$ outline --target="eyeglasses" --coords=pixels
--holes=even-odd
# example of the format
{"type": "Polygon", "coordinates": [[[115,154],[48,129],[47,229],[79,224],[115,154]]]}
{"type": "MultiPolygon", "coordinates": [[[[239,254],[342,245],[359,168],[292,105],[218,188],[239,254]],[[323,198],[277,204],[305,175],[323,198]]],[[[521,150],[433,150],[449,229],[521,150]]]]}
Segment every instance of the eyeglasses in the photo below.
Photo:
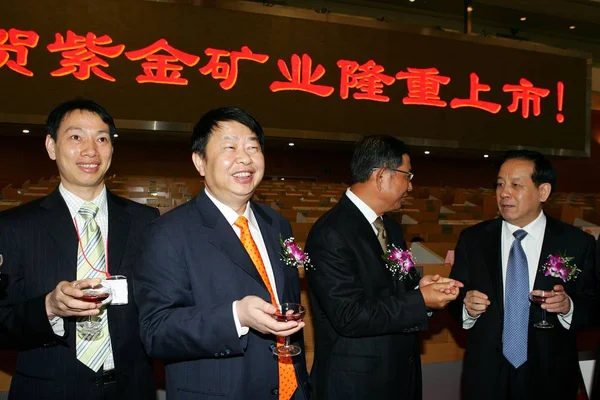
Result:
{"type": "MultiPolygon", "coordinates": [[[[413,178],[414,177],[414,173],[406,171],[400,169],[396,169],[381,167],[391,171],[403,173],[403,174],[407,175],[409,183],[413,178]]],[[[380,168],[372,168],[373,172],[374,171],[380,168]]]]}

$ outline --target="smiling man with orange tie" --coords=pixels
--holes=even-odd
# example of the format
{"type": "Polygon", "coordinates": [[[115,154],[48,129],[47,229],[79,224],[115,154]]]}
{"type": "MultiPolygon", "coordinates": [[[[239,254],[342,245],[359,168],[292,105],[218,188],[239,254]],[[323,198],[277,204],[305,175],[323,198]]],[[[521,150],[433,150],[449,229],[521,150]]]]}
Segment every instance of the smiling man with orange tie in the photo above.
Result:
{"type": "Polygon", "coordinates": [[[308,399],[309,393],[304,353],[294,357],[275,357],[272,350],[283,343],[283,338],[291,335],[294,343],[302,347],[302,321],[279,322],[274,317],[277,304],[301,301],[298,270],[281,262],[279,239],[293,236],[289,222],[269,207],[250,201],[264,174],[263,131],[257,121],[245,111],[235,107],[226,107],[209,111],[196,124],[192,137],[192,159],[196,168],[205,179],[205,188],[196,198],[161,217],[151,227],[141,260],[135,271],[135,293],[140,312],[142,340],[151,357],[167,361],[166,387],[168,399],[290,400],[308,399]]]}

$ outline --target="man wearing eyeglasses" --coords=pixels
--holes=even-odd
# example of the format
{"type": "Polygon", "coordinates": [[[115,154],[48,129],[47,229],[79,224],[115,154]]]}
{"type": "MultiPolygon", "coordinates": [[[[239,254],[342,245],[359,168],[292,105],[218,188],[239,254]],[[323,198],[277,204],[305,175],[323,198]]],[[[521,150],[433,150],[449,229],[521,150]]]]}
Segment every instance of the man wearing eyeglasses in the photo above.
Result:
{"type": "Polygon", "coordinates": [[[421,399],[421,376],[418,332],[428,328],[428,309],[440,309],[456,298],[461,283],[437,276],[420,277],[413,269],[400,277],[393,276],[382,257],[390,244],[406,250],[400,225],[384,214],[400,208],[412,187],[411,164],[407,146],[401,141],[391,136],[367,136],[357,143],[351,162],[352,184],[336,205],[316,222],[309,235],[306,246],[313,265],[307,272],[315,332],[315,359],[311,375],[314,398],[318,400],[343,399],[421,399]]]}

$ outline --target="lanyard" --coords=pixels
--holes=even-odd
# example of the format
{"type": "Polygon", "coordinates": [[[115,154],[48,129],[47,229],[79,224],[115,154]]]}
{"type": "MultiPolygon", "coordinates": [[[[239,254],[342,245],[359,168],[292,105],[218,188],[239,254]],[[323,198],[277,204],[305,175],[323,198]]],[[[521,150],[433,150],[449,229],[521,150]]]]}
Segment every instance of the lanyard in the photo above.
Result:
{"type": "Polygon", "coordinates": [[[73,220],[75,224],[76,232],[78,240],[78,244],[81,249],[82,254],[85,260],[92,269],[97,272],[105,275],[108,280],[111,276],[108,268],[108,234],[105,247],[105,261],[106,271],[99,270],[94,267],[88,259],[85,252],[79,232],[78,225],[76,218],[74,216],[73,220]]]}

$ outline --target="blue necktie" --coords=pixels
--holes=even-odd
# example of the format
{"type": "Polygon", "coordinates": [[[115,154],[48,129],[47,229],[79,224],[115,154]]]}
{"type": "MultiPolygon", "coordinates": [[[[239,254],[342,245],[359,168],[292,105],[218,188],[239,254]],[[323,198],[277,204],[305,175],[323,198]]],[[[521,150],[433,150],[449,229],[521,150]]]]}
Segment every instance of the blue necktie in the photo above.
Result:
{"type": "Polygon", "coordinates": [[[508,260],[506,276],[505,293],[505,309],[503,325],[503,355],[516,369],[527,361],[527,351],[529,320],[529,311],[530,307],[528,295],[529,293],[529,278],[528,265],[525,253],[521,245],[522,239],[527,235],[526,231],[519,229],[512,234],[515,238],[511,247],[508,260]]]}

